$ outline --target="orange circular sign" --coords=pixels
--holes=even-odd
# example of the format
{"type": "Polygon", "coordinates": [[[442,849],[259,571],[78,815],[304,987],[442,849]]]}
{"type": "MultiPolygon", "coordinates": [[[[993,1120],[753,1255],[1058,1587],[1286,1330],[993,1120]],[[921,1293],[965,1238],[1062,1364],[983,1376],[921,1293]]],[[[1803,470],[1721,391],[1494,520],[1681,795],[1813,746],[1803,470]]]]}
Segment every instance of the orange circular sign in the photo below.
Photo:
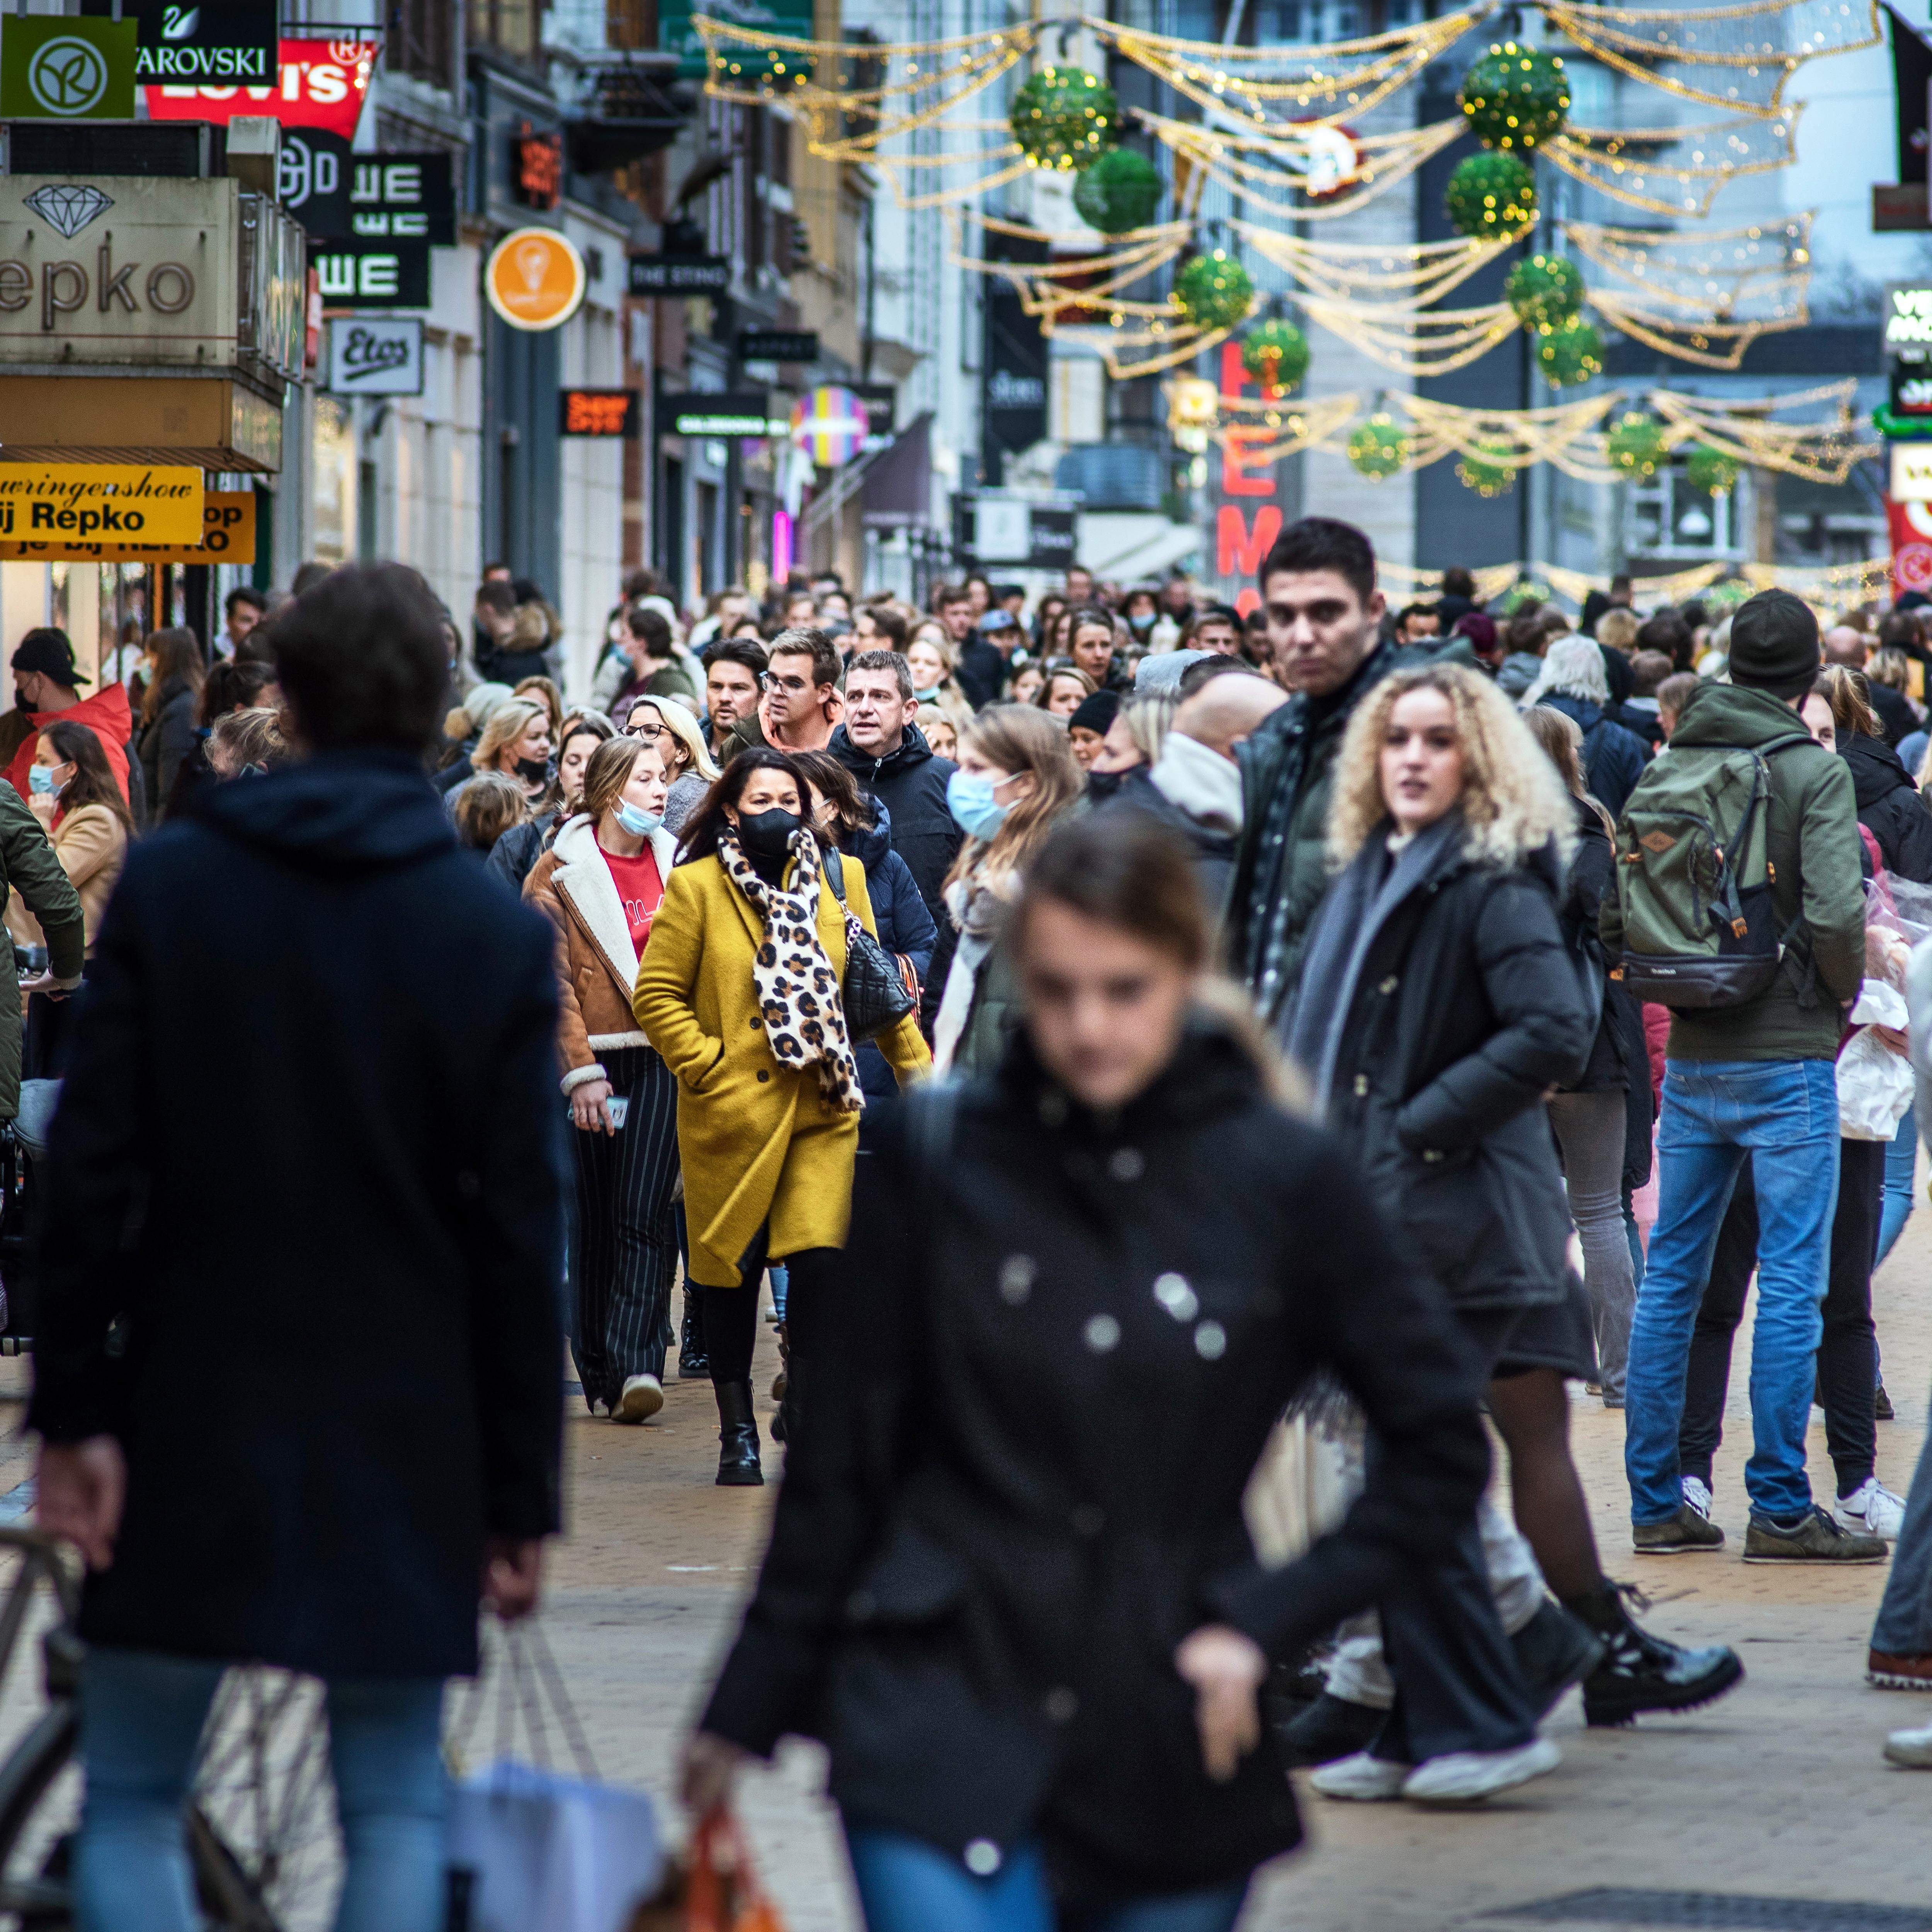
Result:
{"type": "Polygon", "coordinates": [[[564,234],[551,228],[532,226],[512,232],[497,244],[486,262],[484,279],[485,294],[494,312],[512,328],[536,332],[559,327],[568,320],[582,304],[586,285],[586,268],[580,252],[564,234]]]}

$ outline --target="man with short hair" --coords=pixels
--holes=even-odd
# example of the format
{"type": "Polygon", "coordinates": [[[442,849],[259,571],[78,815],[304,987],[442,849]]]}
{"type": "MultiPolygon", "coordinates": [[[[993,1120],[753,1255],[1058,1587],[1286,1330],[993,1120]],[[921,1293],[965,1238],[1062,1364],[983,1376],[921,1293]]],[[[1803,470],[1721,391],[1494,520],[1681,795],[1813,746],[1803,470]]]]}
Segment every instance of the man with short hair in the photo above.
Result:
{"type": "Polygon", "coordinates": [[[937,925],[944,910],[943,884],[963,838],[947,803],[947,782],[956,767],[952,761],[935,755],[913,718],[917,710],[910,674],[902,654],[873,649],[856,654],[846,671],[843,721],[832,735],[827,748],[890,814],[889,842],[904,860],[937,925]]]}
{"type": "Polygon", "coordinates": [[[1182,634],[1178,649],[1206,652],[1237,658],[1243,654],[1244,628],[1240,616],[1230,605],[1212,603],[1198,610],[1182,634]]]}
{"type": "MultiPolygon", "coordinates": [[[[1862,853],[1850,764],[1811,740],[1797,714],[1818,673],[1820,640],[1810,608],[1790,592],[1773,589],[1748,599],[1732,620],[1729,683],[1702,682],[1684,703],[1666,762],[1679,772],[1688,746],[1757,750],[1769,775],[1763,822],[1774,925],[1787,938],[1778,973],[1763,992],[1735,1005],[1676,1011],[1671,1024],[1659,1134],[1660,1203],[1631,1330],[1626,1383],[1625,1453],[1635,1549],[1656,1553],[1717,1550],[1725,1538],[1682,1482],[1678,1447],[1689,1354],[1716,1236],[1742,1165],[1751,1160],[1760,1204],[1757,1305],[1750,1388],[1755,1450],[1744,1471],[1750,1509],[1744,1552],[1747,1561],[1863,1564],[1884,1560],[1882,1539],[1849,1532],[1814,1502],[1805,1455],[1839,1169],[1835,1064],[1846,1004],[1858,994],[1866,962],[1862,853]]],[[[1612,962],[1622,958],[1624,932],[1618,893],[1604,898],[1600,933],[1612,962]]]]}
{"type": "Polygon", "coordinates": [[[216,653],[223,658],[232,658],[238,646],[266,615],[268,606],[266,595],[251,586],[244,585],[231,589],[224,602],[224,632],[213,640],[216,653]]]}
{"type": "MultiPolygon", "coordinates": [[[[982,632],[970,585],[956,585],[944,587],[934,597],[935,609],[952,644],[956,659],[956,676],[968,700],[976,709],[998,700],[1004,686],[1009,652],[1003,652],[989,635],[982,632]]],[[[996,621],[1003,624],[1010,621],[1003,612],[996,621]]]]}
{"type": "Polygon", "coordinates": [[[512,1618],[536,1606],[543,1540],[558,1530],[562,1408],[556,1278],[562,1238],[554,932],[460,851],[422,764],[446,694],[440,607],[416,572],[388,565],[345,566],[277,616],[275,664],[301,762],[204,794],[195,812],[133,848],[98,939],[38,1202],[44,1246],[29,1426],[39,1433],[39,1526],[78,1546],[88,1568],[80,1614],[86,1799],[70,1869],[80,1924],[178,1932],[200,1926],[181,1823],[205,1718],[230,1664],[260,1661],[323,1680],[346,1859],[340,1923],[440,1932],[447,1915],[441,1715],[446,1679],[476,1672],[478,1600],[512,1618]],[[197,1212],[214,1144],[224,1149],[221,1213],[197,1212]],[[246,1048],[210,1054],[224,1031],[246,1048]]]}
{"type": "Polygon", "coordinates": [[[1434,606],[1416,603],[1404,608],[1397,617],[1395,628],[1395,641],[1400,645],[1416,645],[1436,638],[1440,632],[1438,614],[1434,606]]]}
{"type": "Polygon", "coordinates": [[[64,631],[46,626],[27,632],[10,660],[15,677],[15,738],[6,775],[24,801],[32,802],[28,777],[40,730],[56,721],[86,725],[98,737],[124,798],[129,794],[132,713],[124,686],[117,681],[83,700],[76,688],[91,681],[78,669],[70,641],[64,631]]]}
{"type": "Polygon", "coordinates": [[[904,653],[909,634],[904,613],[884,601],[862,605],[856,616],[854,632],[849,642],[851,650],[863,652],[884,650],[904,653]]]}
{"type": "Polygon", "coordinates": [[[820,611],[817,598],[809,590],[797,590],[788,593],[781,610],[784,628],[811,628],[815,622],[820,611]]]}
{"type": "Polygon", "coordinates": [[[1076,564],[1069,566],[1065,575],[1064,593],[1070,605],[1078,606],[1093,603],[1094,597],[1094,581],[1091,572],[1085,567],[1076,564]]]}
{"type": "Polygon", "coordinates": [[[933,610],[945,628],[956,650],[962,646],[970,639],[976,625],[973,593],[964,584],[943,585],[934,595],[933,610]]]}
{"type": "Polygon", "coordinates": [[[548,663],[542,650],[519,651],[511,647],[517,628],[519,602],[513,584],[503,578],[487,578],[479,586],[474,602],[472,658],[479,676],[484,680],[514,686],[526,676],[547,674],[548,663]]]}
{"type": "Polygon", "coordinates": [[[671,697],[682,701],[694,712],[700,701],[694,680],[674,654],[672,628],[662,612],[650,604],[634,605],[626,614],[628,645],[610,654],[593,686],[592,704],[614,718],[628,712],[629,704],[643,697],[671,697]]]}
{"type": "Polygon", "coordinates": [[[762,743],[788,752],[825,749],[841,715],[838,681],[842,666],[833,642],[821,630],[800,626],[782,631],[771,641],[769,668],[760,680],[764,694],[755,713],[740,719],[729,742],[730,753],[762,743]]]}
{"type": "Polygon", "coordinates": [[[747,638],[715,643],[704,654],[706,712],[701,723],[709,749],[721,764],[732,754],[731,737],[740,725],[748,719],[755,723],[762,680],[770,664],[766,652],[760,645],[747,638]]]}

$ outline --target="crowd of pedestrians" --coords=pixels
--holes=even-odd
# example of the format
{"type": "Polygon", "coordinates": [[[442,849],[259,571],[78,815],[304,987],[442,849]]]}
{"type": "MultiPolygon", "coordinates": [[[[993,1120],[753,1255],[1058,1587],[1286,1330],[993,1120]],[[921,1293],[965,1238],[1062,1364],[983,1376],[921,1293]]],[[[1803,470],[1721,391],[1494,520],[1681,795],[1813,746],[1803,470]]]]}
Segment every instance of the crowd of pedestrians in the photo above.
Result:
{"type": "MultiPolygon", "coordinates": [[[[1932,886],[1921,618],[1910,607],[1831,626],[1786,593],[1637,614],[1627,579],[1570,618],[1519,590],[1486,608],[1466,572],[1393,614],[1361,532],[1318,517],[1282,530],[1240,607],[1202,600],[1185,578],[1122,588],[1076,569],[1043,598],[971,575],[911,604],[824,578],[713,594],[694,616],[637,572],[580,686],[542,590],[492,567],[464,626],[398,566],[347,567],[278,603],[238,592],[217,640],[164,629],[98,693],[57,630],[20,640],[0,838],[22,998],[0,1018],[0,1117],[22,1114],[21,1076],[59,1097],[35,1186],[41,1519],[86,1553],[87,1810],[75,1870],[93,1924],[193,1923],[173,1814],[221,1661],[260,1657],[322,1677],[337,1717],[352,1926],[420,1927],[437,1797],[430,1685],[474,1666],[476,1604],[526,1611],[557,1516],[558,1349],[598,1426],[647,1423],[672,1373],[712,1384],[721,1486],[754,1486],[787,1455],[770,1552],[684,1763],[700,1813],[789,1731],[821,1737],[871,1932],[1061,1924],[1100,1932],[1226,1932],[1257,1867],[1299,1835],[1286,1765],[1327,1798],[1466,1805],[1545,1774],[1560,1757],[1540,1722],[1573,1686],[1593,1725],[1700,1707],[1742,1678],[1733,1649],[1679,1646],[1641,1623],[1595,1538],[1568,1438],[1579,1396],[1622,1415],[1633,1560],[1724,1550],[1767,1564],[1895,1564],[1868,1665],[1874,1683],[1932,1688],[1932,1478],[1887,1487],[1872,1274],[1911,1212],[1916,1143],[1906,1001],[1932,994],[1908,888],[1932,886]],[[1257,1558],[1243,1498],[1285,1417],[1337,1459],[1348,1506],[1286,1564],[1257,1558]],[[1713,1485],[1730,1352],[1755,1276],[1752,1450],[1740,1499],[1713,1485]],[[280,1100],[223,1178],[232,1201],[211,1249],[193,1162],[266,1080],[280,1100]],[[752,1372],[768,1294],[783,1362],[766,1435],[752,1372]],[[1814,1395],[1823,1409],[1836,1492],[1814,1498],[1804,1449],[1814,1395]],[[212,989],[239,1001],[247,1054],[210,1054],[212,989]],[[291,1208],[317,1232],[296,1256],[275,1235],[291,1208]]],[[[1892,1740],[1900,1762],[1932,1763],[1932,1729],[1892,1740]]]]}

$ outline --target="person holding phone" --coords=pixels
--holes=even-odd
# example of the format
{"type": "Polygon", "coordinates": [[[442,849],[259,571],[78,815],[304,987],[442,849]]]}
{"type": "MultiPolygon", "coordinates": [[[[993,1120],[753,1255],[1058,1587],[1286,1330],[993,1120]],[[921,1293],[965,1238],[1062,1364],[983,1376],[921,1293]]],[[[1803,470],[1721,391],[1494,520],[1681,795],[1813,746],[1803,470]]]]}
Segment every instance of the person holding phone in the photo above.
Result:
{"type": "Polygon", "coordinates": [[[548,914],[556,928],[562,1087],[571,1108],[578,1212],[572,1338],[586,1403],[592,1412],[627,1424],[640,1424],[663,1406],[662,1375],[670,1336],[668,1300],[677,1256],[674,1204],[678,1168],[675,1082],[632,1016],[630,1001],[642,954],[676,856],[676,839],[662,825],[669,779],[661,742],[621,736],[598,745],[584,769],[581,812],[569,819],[526,880],[524,898],[548,914]]]}

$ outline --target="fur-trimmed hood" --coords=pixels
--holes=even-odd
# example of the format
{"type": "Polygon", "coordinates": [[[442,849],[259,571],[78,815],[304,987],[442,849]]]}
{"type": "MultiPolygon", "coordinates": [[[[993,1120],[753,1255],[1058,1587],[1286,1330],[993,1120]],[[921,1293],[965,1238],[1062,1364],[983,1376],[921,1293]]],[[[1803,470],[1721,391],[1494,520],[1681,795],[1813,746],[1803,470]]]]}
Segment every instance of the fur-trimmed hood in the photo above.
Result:
{"type": "MultiPolygon", "coordinates": [[[[574,910],[622,989],[627,1004],[637,976],[638,960],[616,886],[596,840],[594,822],[586,813],[568,820],[553,844],[552,852],[557,862],[550,882],[574,910]]],[[[676,836],[660,827],[647,838],[663,880],[668,881],[676,857],[676,836]]]]}

